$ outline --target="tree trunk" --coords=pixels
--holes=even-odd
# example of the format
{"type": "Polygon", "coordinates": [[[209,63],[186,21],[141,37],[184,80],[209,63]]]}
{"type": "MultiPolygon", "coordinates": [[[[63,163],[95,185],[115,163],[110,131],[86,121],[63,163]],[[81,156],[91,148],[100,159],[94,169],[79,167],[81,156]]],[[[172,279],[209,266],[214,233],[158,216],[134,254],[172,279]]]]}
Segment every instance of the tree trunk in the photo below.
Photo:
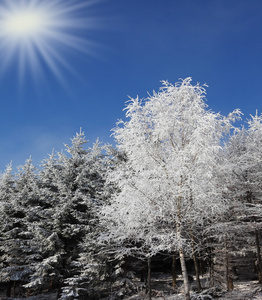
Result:
{"type": "Polygon", "coordinates": [[[198,293],[200,293],[202,288],[201,287],[199,272],[198,262],[195,254],[193,254],[193,258],[195,270],[196,276],[197,287],[198,293]]]}
{"type": "Polygon", "coordinates": [[[214,264],[212,254],[211,252],[210,257],[210,266],[209,264],[210,272],[210,287],[213,287],[214,285],[214,264]]]}
{"type": "Polygon", "coordinates": [[[205,260],[205,263],[201,260],[198,261],[199,265],[199,274],[202,278],[204,276],[204,272],[207,270],[205,270],[206,264],[205,266],[206,262],[205,260]]]}
{"type": "Polygon", "coordinates": [[[233,283],[232,272],[230,262],[229,253],[228,249],[227,240],[225,242],[225,249],[226,267],[225,265],[226,269],[226,281],[227,289],[228,291],[232,291],[233,289],[233,283]]]}
{"type": "Polygon", "coordinates": [[[14,281],[13,286],[13,295],[15,298],[16,294],[16,281],[14,281]]]}
{"type": "Polygon", "coordinates": [[[172,285],[174,289],[176,286],[176,258],[175,254],[173,254],[172,259],[172,285]]]}
{"type": "MultiPolygon", "coordinates": [[[[260,282],[262,285],[262,261],[260,251],[259,234],[258,230],[255,227],[255,235],[256,251],[257,261],[256,259],[256,264],[258,275],[259,284],[260,282]]],[[[247,190],[247,195],[246,197],[248,202],[251,203],[252,203],[252,192],[248,191],[247,190]]],[[[256,217],[252,217],[252,221],[255,222],[256,222],[256,217]]]]}
{"type": "Polygon", "coordinates": [[[148,298],[149,300],[153,299],[151,297],[152,292],[151,283],[151,257],[148,257],[148,272],[147,277],[148,293],[148,298]]]}
{"type": "MultiPolygon", "coordinates": [[[[181,222],[181,209],[180,204],[182,200],[181,194],[178,199],[177,206],[178,211],[177,216],[178,219],[176,223],[176,232],[178,241],[178,245],[179,255],[182,273],[184,285],[184,294],[185,300],[190,300],[190,296],[189,283],[188,275],[186,266],[184,252],[182,242],[181,222]]],[[[180,185],[182,188],[183,184],[183,178],[181,174],[181,183],[180,185]]]]}
{"type": "Polygon", "coordinates": [[[142,265],[140,277],[140,281],[142,282],[146,282],[146,265],[144,261],[142,261],[142,265]]]}
{"type": "Polygon", "coordinates": [[[178,205],[178,210],[179,212],[178,217],[178,221],[176,224],[176,232],[178,240],[179,254],[180,261],[183,279],[184,285],[184,292],[185,300],[190,300],[190,296],[189,285],[188,275],[186,266],[184,252],[181,239],[181,224],[180,209],[180,205],[178,205]]]}
{"type": "Polygon", "coordinates": [[[257,252],[257,265],[256,263],[257,267],[259,283],[262,283],[262,262],[261,258],[260,249],[259,236],[258,231],[259,230],[255,229],[255,237],[257,252]]]}
{"type": "Polygon", "coordinates": [[[192,230],[192,225],[190,230],[191,240],[191,247],[192,255],[194,263],[194,265],[196,276],[197,288],[199,294],[201,290],[201,286],[199,274],[199,269],[196,255],[195,255],[194,238],[192,230]]]}
{"type": "Polygon", "coordinates": [[[184,254],[182,247],[180,250],[179,248],[179,254],[181,266],[183,279],[184,283],[184,290],[185,300],[190,300],[189,283],[187,271],[186,266],[184,254]]]}

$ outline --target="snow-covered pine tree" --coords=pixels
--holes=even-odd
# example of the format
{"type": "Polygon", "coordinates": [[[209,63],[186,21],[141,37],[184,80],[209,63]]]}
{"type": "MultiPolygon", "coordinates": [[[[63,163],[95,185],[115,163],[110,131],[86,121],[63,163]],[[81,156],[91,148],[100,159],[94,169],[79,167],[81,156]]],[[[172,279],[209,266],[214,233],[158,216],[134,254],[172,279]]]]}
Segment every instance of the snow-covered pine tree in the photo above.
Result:
{"type": "Polygon", "coordinates": [[[243,127],[234,133],[232,136],[227,147],[227,153],[229,161],[232,167],[233,175],[230,187],[232,198],[235,204],[234,209],[235,217],[234,222],[238,225],[237,230],[239,230],[240,224],[244,234],[244,240],[238,242],[239,251],[243,253],[248,253],[251,248],[255,254],[255,263],[257,267],[259,282],[262,283],[261,237],[262,221],[262,191],[261,187],[262,179],[262,156],[261,152],[262,144],[262,115],[258,116],[257,112],[256,115],[247,120],[248,127],[243,127]]]}
{"type": "Polygon", "coordinates": [[[103,148],[98,141],[89,150],[84,150],[83,146],[86,142],[84,135],[81,131],[72,141],[72,147],[66,146],[66,151],[72,155],[69,160],[64,156],[65,161],[64,165],[68,167],[64,170],[68,173],[68,178],[73,175],[73,178],[68,180],[74,185],[70,188],[73,190],[72,204],[75,211],[74,214],[79,221],[80,229],[81,234],[76,242],[75,255],[71,257],[71,260],[68,266],[71,270],[70,275],[65,278],[60,299],[77,299],[89,294],[93,293],[91,285],[92,280],[99,274],[99,263],[95,262],[95,255],[98,255],[99,249],[96,241],[97,231],[99,231],[97,224],[97,211],[101,203],[103,197],[104,175],[104,164],[103,166],[104,155],[102,154],[103,148]],[[66,171],[71,170],[74,174],[66,171]]]}
{"type": "Polygon", "coordinates": [[[199,85],[191,86],[191,78],[187,78],[174,86],[165,81],[159,93],[154,92],[147,100],[131,99],[126,108],[127,122],[120,121],[114,131],[119,150],[125,153],[127,161],[124,167],[117,168],[112,174],[111,179],[119,186],[120,192],[116,193],[110,205],[104,208],[104,222],[108,224],[111,232],[111,237],[125,241],[124,236],[134,244],[148,242],[151,236],[151,251],[159,249],[173,252],[178,250],[183,274],[186,300],[190,299],[188,278],[185,260],[185,254],[190,248],[190,240],[188,236],[188,225],[190,221],[193,227],[223,210],[223,198],[213,176],[217,161],[216,157],[220,151],[222,135],[231,128],[231,121],[238,117],[239,111],[235,111],[226,118],[207,109],[205,101],[205,88],[199,85]],[[142,231],[146,224],[151,230],[142,231]]]}
{"type": "Polygon", "coordinates": [[[96,243],[93,239],[97,236],[97,210],[103,199],[104,176],[105,168],[103,149],[98,140],[91,148],[85,149],[86,140],[83,132],[81,130],[71,140],[71,145],[65,145],[66,153],[60,152],[56,155],[52,154],[43,162],[42,169],[40,173],[41,185],[40,193],[42,201],[46,203],[45,212],[48,216],[47,222],[44,225],[46,235],[45,240],[47,247],[42,261],[35,265],[34,273],[31,277],[31,282],[26,286],[31,288],[47,284],[50,280],[56,288],[59,284],[62,291],[60,295],[61,299],[75,299],[83,294],[89,293],[90,281],[88,270],[92,268],[92,262],[86,260],[92,256],[91,253],[97,253],[96,243]],[[85,255],[87,258],[83,262],[85,255]],[[82,251],[86,251],[86,255],[82,251]]]}
{"type": "Polygon", "coordinates": [[[7,293],[6,296],[10,296],[11,292],[11,288],[13,283],[10,277],[7,273],[6,270],[9,266],[7,259],[9,250],[10,250],[10,246],[11,242],[9,242],[10,238],[8,236],[8,232],[10,233],[14,227],[13,217],[15,213],[15,205],[13,205],[14,183],[14,177],[12,174],[12,166],[11,164],[6,167],[5,173],[1,174],[0,181],[0,212],[1,210],[0,228],[0,282],[6,286],[7,293]]]}
{"type": "MultiPolygon", "coordinates": [[[[26,165],[20,167],[18,172],[15,177],[15,183],[12,191],[5,200],[4,220],[7,222],[2,229],[1,237],[4,244],[2,251],[2,262],[4,266],[1,270],[1,281],[9,281],[14,287],[14,295],[20,293],[22,296],[24,292],[21,285],[28,283],[31,272],[32,274],[33,266],[37,261],[41,259],[41,250],[43,246],[40,240],[36,230],[42,217],[42,209],[39,198],[38,178],[36,173],[36,169],[32,163],[32,159],[28,159],[25,164],[26,165]]],[[[11,176],[9,169],[7,175],[11,176]]],[[[8,187],[8,185],[5,181],[6,187],[8,187]]]]}
{"type": "Polygon", "coordinates": [[[39,221],[38,226],[34,228],[36,237],[38,236],[39,243],[42,245],[41,250],[41,259],[34,264],[33,265],[33,271],[30,277],[29,283],[24,286],[32,291],[30,292],[35,294],[58,288],[61,280],[63,271],[62,262],[62,255],[64,254],[63,243],[57,232],[54,229],[54,213],[58,204],[58,188],[56,183],[60,175],[61,167],[57,155],[53,152],[49,157],[43,160],[39,173],[39,200],[42,210],[42,217],[39,221]]]}
{"type": "Polygon", "coordinates": [[[201,239],[198,247],[202,254],[201,258],[207,261],[209,268],[209,280],[210,286],[219,286],[224,289],[231,290],[233,289],[233,270],[232,255],[231,251],[237,236],[236,234],[237,230],[242,231],[237,222],[231,222],[234,218],[234,210],[235,204],[232,200],[231,186],[233,174],[232,171],[232,167],[225,150],[228,140],[230,137],[231,132],[238,129],[234,127],[227,137],[224,137],[222,150],[218,158],[217,164],[217,168],[214,169],[215,173],[214,174],[215,181],[221,192],[221,196],[224,200],[224,210],[219,214],[214,215],[210,218],[206,219],[202,227],[201,234],[201,239]]]}
{"type": "Polygon", "coordinates": [[[107,166],[105,160],[104,147],[97,141],[92,148],[84,149],[86,142],[84,132],[80,131],[71,141],[72,145],[65,145],[66,154],[60,152],[56,154],[52,153],[41,165],[38,178],[38,190],[35,194],[37,197],[36,202],[41,208],[41,217],[37,213],[38,221],[34,222],[34,230],[35,236],[34,240],[38,239],[39,249],[41,249],[41,255],[38,260],[31,263],[29,282],[23,286],[33,293],[38,293],[44,290],[62,288],[61,299],[75,299],[83,294],[91,293],[91,282],[95,282],[97,270],[93,266],[104,265],[99,256],[98,260],[92,256],[97,254],[99,248],[95,240],[99,231],[97,215],[98,208],[105,197],[104,192],[104,176],[107,166]],[[96,261],[96,265],[92,262],[96,261]]]}
{"type": "Polygon", "coordinates": [[[72,146],[66,145],[66,150],[70,156],[60,155],[62,166],[58,187],[60,200],[56,213],[56,227],[60,230],[59,234],[64,244],[65,253],[64,262],[67,272],[64,276],[64,281],[65,285],[62,289],[61,299],[76,299],[79,295],[87,293],[85,282],[89,279],[80,275],[82,266],[78,262],[81,250],[80,245],[88,234],[90,239],[89,244],[93,245],[92,236],[96,229],[95,225],[96,221],[96,212],[98,205],[100,205],[103,180],[100,173],[101,167],[98,160],[102,159],[102,155],[98,141],[94,146],[94,148],[84,149],[84,146],[87,142],[85,138],[84,133],[80,131],[72,140],[72,146]]]}

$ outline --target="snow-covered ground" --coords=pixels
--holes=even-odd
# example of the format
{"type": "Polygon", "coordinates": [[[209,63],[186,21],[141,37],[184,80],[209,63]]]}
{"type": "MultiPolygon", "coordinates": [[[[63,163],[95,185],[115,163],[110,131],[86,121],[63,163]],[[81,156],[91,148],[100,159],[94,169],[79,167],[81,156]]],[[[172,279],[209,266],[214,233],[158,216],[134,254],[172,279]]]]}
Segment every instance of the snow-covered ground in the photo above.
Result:
{"type": "MultiPolygon", "coordinates": [[[[231,292],[222,292],[214,288],[203,290],[202,294],[197,294],[191,290],[191,300],[213,300],[217,299],[222,300],[262,300],[262,285],[260,285],[255,281],[234,281],[234,290],[231,292]],[[211,296],[212,294],[217,296],[211,296]]],[[[155,273],[152,279],[152,300],[184,300],[183,293],[183,288],[182,281],[180,277],[178,277],[178,287],[175,289],[172,288],[171,283],[171,279],[170,275],[162,273],[155,273]]],[[[27,298],[29,300],[52,300],[57,299],[57,292],[52,294],[40,295],[27,298]]],[[[149,298],[142,289],[142,284],[141,286],[141,291],[137,293],[137,294],[127,298],[123,298],[126,300],[145,300],[149,298]]],[[[9,300],[24,300],[24,298],[0,298],[0,299],[9,300]]],[[[203,287],[207,286],[208,282],[204,277],[201,281],[203,287]]],[[[194,283],[192,283],[191,287],[194,291],[194,283]]]]}
{"type": "Polygon", "coordinates": [[[262,300],[262,285],[259,285],[257,281],[240,281],[234,283],[234,291],[225,294],[225,295],[222,299],[243,300],[254,299],[258,300],[262,300]]]}
{"type": "MultiPolygon", "coordinates": [[[[201,294],[197,294],[193,291],[191,291],[191,300],[211,300],[215,299],[226,300],[262,300],[262,285],[259,285],[257,281],[238,281],[234,282],[234,290],[231,292],[220,292],[215,289],[205,289],[208,283],[204,277],[201,282],[204,289],[201,294]],[[210,296],[213,294],[214,296],[210,296]]],[[[178,288],[174,290],[171,286],[171,278],[166,274],[162,274],[160,273],[155,275],[152,279],[152,300],[157,300],[161,299],[166,300],[184,300],[183,293],[183,289],[182,282],[181,278],[178,278],[178,288]]],[[[127,300],[140,300],[147,299],[147,295],[142,291],[131,297],[127,298],[127,300]]],[[[194,290],[194,282],[191,286],[194,290]]]]}

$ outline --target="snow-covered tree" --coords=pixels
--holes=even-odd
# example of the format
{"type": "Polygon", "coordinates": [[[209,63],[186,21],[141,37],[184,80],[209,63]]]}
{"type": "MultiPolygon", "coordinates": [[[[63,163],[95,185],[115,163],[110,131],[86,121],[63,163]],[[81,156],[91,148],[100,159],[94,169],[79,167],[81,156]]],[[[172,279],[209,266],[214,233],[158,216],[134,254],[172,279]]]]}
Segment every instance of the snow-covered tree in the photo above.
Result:
{"type": "Polygon", "coordinates": [[[205,88],[199,85],[192,86],[190,77],[174,85],[164,82],[159,94],[155,92],[145,100],[137,98],[131,99],[126,108],[127,122],[120,121],[114,131],[114,136],[117,142],[118,149],[126,154],[126,162],[122,164],[112,172],[110,180],[118,185],[120,191],[115,194],[111,204],[103,209],[102,215],[109,228],[110,233],[109,238],[118,240],[122,245],[128,241],[133,245],[142,244],[148,253],[157,253],[160,249],[172,252],[178,251],[184,280],[185,299],[190,299],[188,279],[185,261],[185,253],[190,251],[190,237],[188,233],[189,225],[191,229],[223,210],[223,198],[221,194],[221,189],[217,186],[214,174],[217,169],[217,161],[223,135],[231,129],[231,121],[240,115],[238,109],[226,118],[207,109],[205,101],[205,88]]]}
{"type": "Polygon", "coordinates": [[[42,245],[41,250],[41,259],[32,265],[33,270],[28,283],[24,286],[32,291],[32,293],[39,293],[40,291],[47,290],[58,287],[62,277],[61,273],[63,272],[62,260],[62,256],[64,253],[63,242],[54,228],[54,213],[58,204],[58,189],[56,183],[60,168],[57,156],[53,153],[48,158],[43,160],[39,174],[39,201],[41,206],[42,218],[39,219],[38,226],[34,227],[35,236],[37,236],[40,244],[42,245]]]}
{"type": "Polygon", "coordinates": [[[61,299],[75,299],[83,294],[87,294],[89,285],[91,280],[87,275],[92,268],[92,263],[87,259],[84,261],[83,257],[91,257],[91,253],[95,253],[97,249],[95,249],[96,244],[94,240],[99,229],[96,225],[97,223],[97,210],[103,199],[103,192],[105,167],[103,149],[98,140],[91,148],[84,149],[87,142],[84,135],[84,132],[80,131],[76,136],[71,139],[71,145],[65,145],[65,153],[62,152],[50,155],[47,159],[43,161],[42,168],[40,175],[40,199],[45,205],[44,211],[47,217],[46,222],[42,222],[44,236],[42,236],[47,246],[41,261],[34,265],[34,272],[30,278],[30,282],[25,286],[28,288],[37,288],[52,284],[55,288],[60,285],[62,289],[61,299]]]}
{"type": "Polygon", "coordinates": [[[256,254],[256,263],[260,284],[262,281],[262,276],[261,243],[260,238],[262,226],[262,191],[261,187],[262,181],[262,155],[261,151],[262,145],[262,115],[258,116],[257,112],[256,115],[247,120],[247,127],[243,127],[235,132],[235,133],[231,138],[226,149],[230,165],[231,163],[233,174],[230,187],[232,200],[234,201],[234,212],[237,217],[234,221],[235,222],[241,223],[242,230],[245,232],[245,241],[249,243],[249,249],[244,246],[247,243],[242,243],[242,249],[238,249],[245,252],[244,247],[247,250],[252,249],[256,254]],[[253,242],[250,241],[250,234],[254,235],[253,242]]]}
{"type": "Polygon", "coordinates": [[[45,290],[62,288],[61,299],[77,299],[76,294],[90,294],[94,286],[100,280],[106,266],[106,257],[97,255],[99,247],[95,241],[102,228],[98,226],[97,211],[107,196],[104,190],[106,168],[111,166],[107,161],[104,148],[99,141],[95,142],[91,148],[85,149],[86,140],[83,132],[81,130],[71,141],[72,145],[65,145],[66,155],[62,152],[56,154],[52,153],[48,158],[44,160],[39,171],[33,166],[31,159],[27,160],[24,166],[20,167],[18,173],[13,176],[11,166],[1,175],[0,184],[1,231],[0,236],[0,262],[1,266],[0,277],[0,282],[6,282],[9,286],[6,296],[10,296],[11,286],[18,285],[21,293],[38,293],[45,290]]]}
{"type": "Polygon", "coordinates": [[[12,282],[10,277],[6,276],[7,270],[5,269],[9,267],[7,260],[8,254],[10,247],[10,243],[5,241],[9,239],[6,235],[6,233],[13,229],[12,221],[12,217],[15,212],[13,203],[14,183],[14,177],[12,174],[12,166],[11,164],[7,166],[5,172],[1,174],[0,183],[0,209],[1,213],[0,226],[0,265],[1,269],[0,276],[0,281],[7,284],[7,295],[5,296],[10,296],[12,282]]]}
{"type": "MultiPolygon", "coordinates": [[[[3,216],[3,220],[5,220],[5,224],[3,224],[1,232],[2,240],[2,259],[3,267],[1,270],[1,281],[9,282],[12,284],[20,286],[28,282],[29,276],[32,272],[33,268],[33,264],[41,258],[41,248],[42,246],[35,229],[39,226],[40,219],[43,217],[39,199],[38,179],[36,174],[36,170],[31,159],[28,159],[23,167],[21,166],[13,181],[13,185],[12,190],[7,193],[7,195],[2,195],[4,203],[3,216]]],[[[5,188],[10,188],[10,184],[8,184],[7,179],[10,183],[11,173],[10,167],[4,177],[5,184],[5,188]]]]}
{"type": "MultiPolygon", "coordinates": [[[[15,181],[14,177],[12,173],[12,166],[10,163],[6,168],[5,173],[1,174],[0,181],[0,209],[2,213],[1,222],[1,226],[6,226],[9,222],[8,213],[10,209],[12,206],[12,202],[14,190],[14,185],[15,181]]],[[[3,227],[1,231],[2,233],[3,231],[3,227]]]]}
{"type": "MultiPolygon", "coordinates": [[[[91,284],[94,276],[94,272],[99,275],[99,266],[94,257],[98,251],[96,240],[97,233],[99,229],[97,225],[97,211],[103,199],[104,174],[105,170],[103,148],[98,140],[92,147],[86,150],[82,147],[86,142],[84,135],[81,131],[72,141],[72,147],[66,145],[66,150],[71,156],[69,159],[65,156],[61,157],[64,165],[62,180],[65,187],[71,185],[69,198],[71,203],[66,202],[71,211],[70,214],[78,221],[73,223],[71,219],[68,225],[72,226],[76,223],[75,229],[77,229],[76,234],[77,239],[72,243],[70,240],[69,244],[74,246],[75,255],[70,255],[71,262],[68,265],[72,270],[71,274],[65,280],[66,285],[63,287],[63,291],[61,295],[61,299],[76,299],[82,295],[90,294],[92,289],[91,284]],[[95,271],[95,265],[97,268],[95,271]]],[[[58,215],[61,213],[58,210],[58,215]]]]}

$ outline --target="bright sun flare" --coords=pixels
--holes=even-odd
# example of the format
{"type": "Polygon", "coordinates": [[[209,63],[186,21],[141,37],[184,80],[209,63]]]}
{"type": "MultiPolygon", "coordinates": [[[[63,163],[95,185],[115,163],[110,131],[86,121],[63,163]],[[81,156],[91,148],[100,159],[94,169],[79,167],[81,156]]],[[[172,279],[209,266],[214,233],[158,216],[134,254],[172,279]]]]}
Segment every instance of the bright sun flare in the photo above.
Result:
{"type": "Polygon", "coordinates": [[[42,30],[45,26],[45,16],[43,13],[36,11],[24,11],[17,13],[12,15],[12,14],[9,15],[4,23],[4,30],[11,35],[27,36],[31,35],[36,34],[42,30]]]}
{"type": "Polygon", "coordinates": [[[18,75],[20,80],[26,77],[25,73],[30,72],[34,78],[44,73],[43,69],[48,68],[59,80],[63,81],[63,69],[73,71],[71,66],[63,55],[63,50],[76,51],[86,54],[93,54],[93,43],[82,36],[89,27],[94,27],[94,23],[93,18],[87,17],[88,12],[87,8],[94,4],[95,0],[78,0],[74,1],[70,0],[2,0],[0,6],[0,53],[1,57],[0,66],[0,73],[4,73],[8,69],[11,64],[15,62],[18,68],[18,75]]]}

